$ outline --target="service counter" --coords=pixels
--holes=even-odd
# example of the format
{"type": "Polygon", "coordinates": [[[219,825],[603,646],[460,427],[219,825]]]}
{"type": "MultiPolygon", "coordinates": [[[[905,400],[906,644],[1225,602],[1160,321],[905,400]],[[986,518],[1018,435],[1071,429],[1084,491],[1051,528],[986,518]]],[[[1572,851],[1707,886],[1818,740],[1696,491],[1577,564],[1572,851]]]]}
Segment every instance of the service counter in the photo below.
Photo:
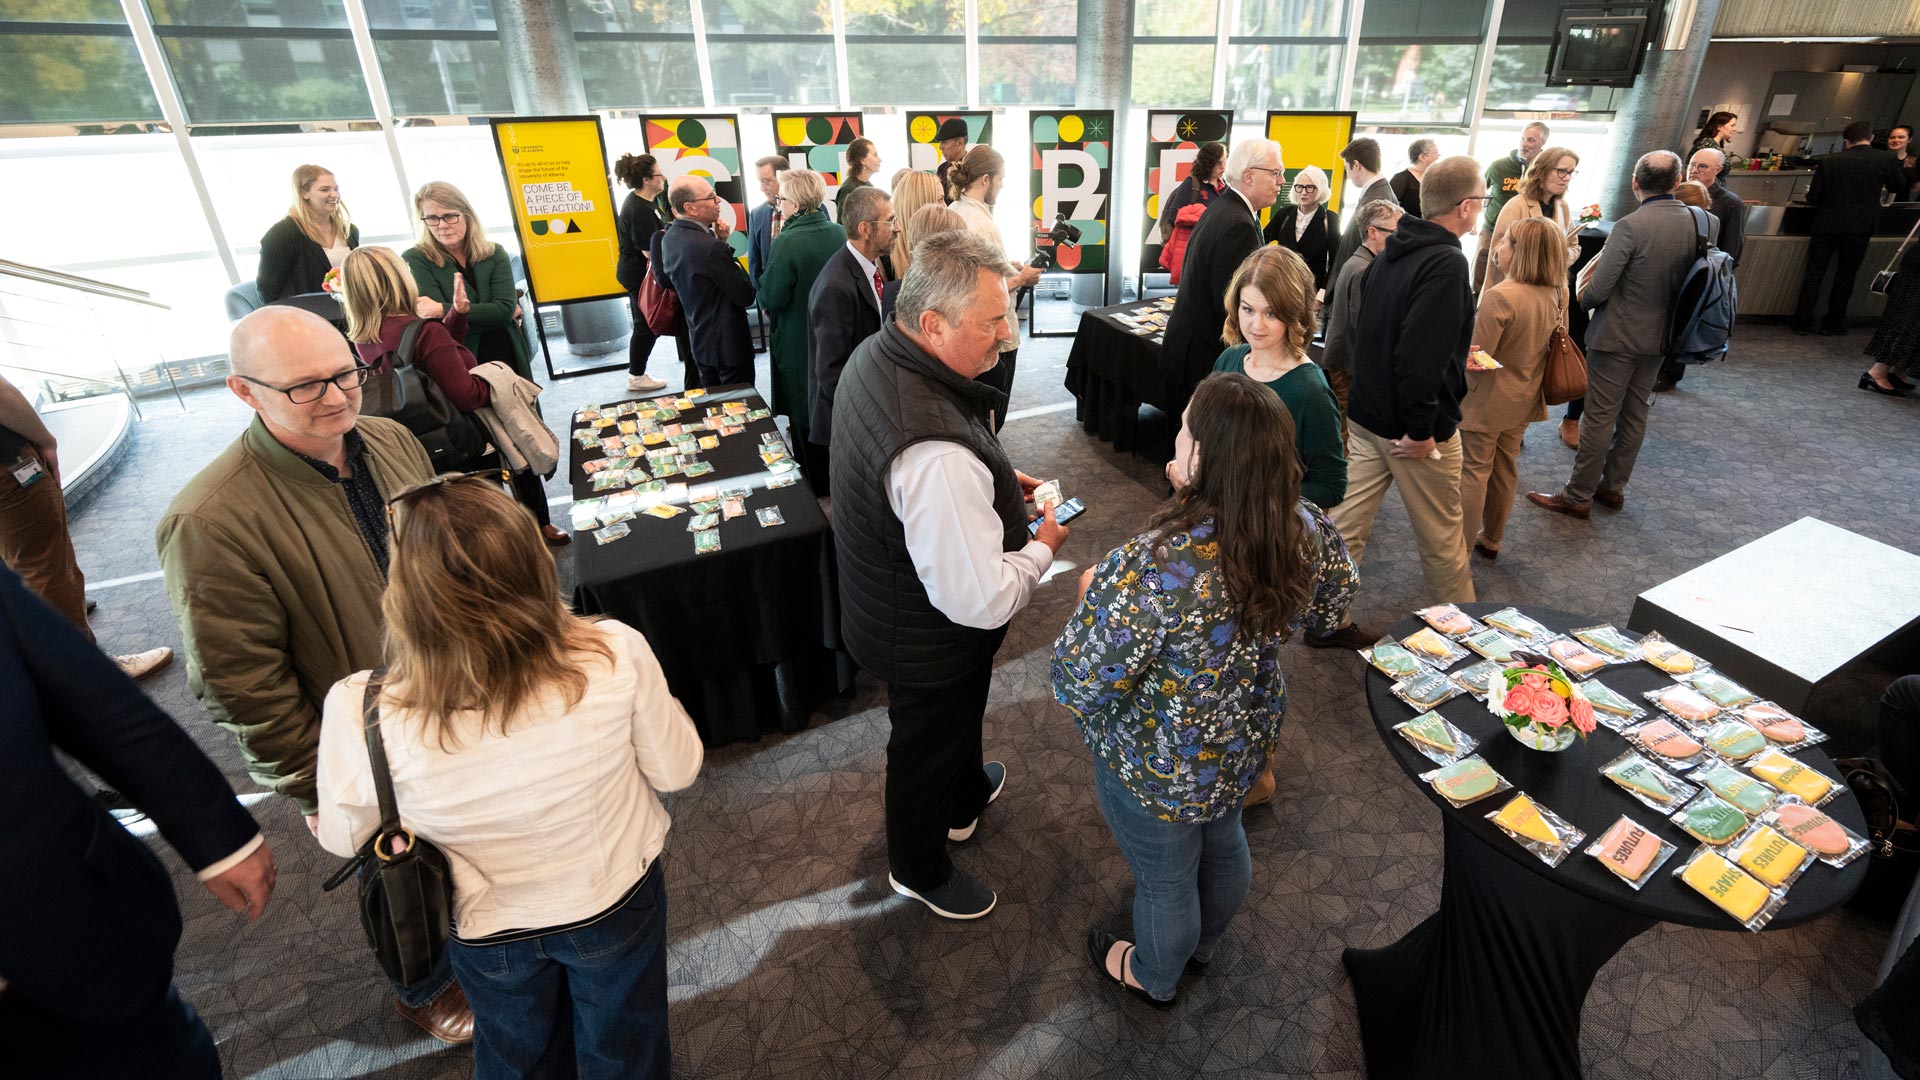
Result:
{"type": "MultiPolygon", "coordinates": [[[[1735,275],[1739,286],[1739,314],[1743,316],[1792,316],[1797,306],[1806,260],[1813,207],[1802,205],[1749,206],[1744,249],[1735,275]]],[[[1885,301],[1868,288],[1876,272],[1885,267],[1920,214],[1920,204],[1904,203],[1883,207],[1878,228],[1857,274],[1847,318],[1852,323],[1870,323],[1878,319],[1885,301]]],[[[1824,312],[1824,286],[1820,310],[1824,312]]]]}

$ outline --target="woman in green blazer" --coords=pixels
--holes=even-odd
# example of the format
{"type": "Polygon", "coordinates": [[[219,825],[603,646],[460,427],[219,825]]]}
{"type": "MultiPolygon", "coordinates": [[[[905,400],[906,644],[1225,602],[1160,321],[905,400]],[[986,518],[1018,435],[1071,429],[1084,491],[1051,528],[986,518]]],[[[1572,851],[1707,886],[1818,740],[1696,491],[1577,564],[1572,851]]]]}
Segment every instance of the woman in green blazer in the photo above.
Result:
{"type": "Polygon", "coordinates": [[[454,275],[464,276],[471,305],[465,337],[460,341],[480,364],[500,360],[522,377],[531,380],[531,351],[522,324],[522,316],[508,252],[487,239],[482,225],[465,196],[451,184],[435,181],[420,187],[413,200],[422,224],[417,244],[402,253],[422,297],[446,306],[452,300],[454,275]]]}
{"type": "Polygon", "coordinates": [[[811,290],[823,267],[845,243],[845,233],[822,209],[825,193],[824,180],[812,170],[789,170],[780,174],[780,197],[788,216],[774,242],[758,287],[758,304],[771,321],[772,410],[789,418],[797,446],[804,445],[810,407],[807,390],[809,333],[808,303],[811,290]]]}

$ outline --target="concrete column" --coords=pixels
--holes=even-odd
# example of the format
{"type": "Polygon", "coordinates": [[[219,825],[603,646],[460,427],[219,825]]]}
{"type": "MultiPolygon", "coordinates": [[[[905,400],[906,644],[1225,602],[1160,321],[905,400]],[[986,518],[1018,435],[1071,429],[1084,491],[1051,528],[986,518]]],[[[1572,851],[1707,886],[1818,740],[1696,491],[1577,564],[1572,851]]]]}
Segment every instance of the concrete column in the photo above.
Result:
{"type": "Polygon", "coordinates": [[[492,0],[498,35],[503,46],[515,114],[526,116],[579,115],[588,111],[575,41],[565,0],[492,0]]]}
{"type": "Polygon", "coordinates": [[[1632,166],[1639,156],[1654,149],[1668,149],[1684,158],[1695,127],[1690,105],[1721,0],[1694,0],[1690,14],[1686,3],[1672,4],[1675,19],[1686,20],[1685,37],[1678,50],[1667,50],[1663,45],[1682,31],[1678,25],[1663,26],[1663,40],[1656,40],[1636,84],[1624,93],[1612,125],[1602,160],[1591,166],[1604,170],[1613,185],[1603,196],[1603,208],[1608,218],[1616,220],[1637,206],[1631,187],[1632,166]]]}
{"type": "Polygon", "coordinates": [[[1131,46],[1136,0],[1079,0],[1077,15],[1076,74],[1075,107],[1111,109],[1116,112],[1108,212],[1108,268],[1104,279],[1078,274],[1073,281],[1073,302],[1098,307],[1120,302],[1126,260],[1120,257],[1119,231],[1121,214],[1135,206],[1133,196],[1124,194],[1124,187],[1132,178],[1122,170],[1122,133],[1127,130],[1131,88],[1131,46]]]}

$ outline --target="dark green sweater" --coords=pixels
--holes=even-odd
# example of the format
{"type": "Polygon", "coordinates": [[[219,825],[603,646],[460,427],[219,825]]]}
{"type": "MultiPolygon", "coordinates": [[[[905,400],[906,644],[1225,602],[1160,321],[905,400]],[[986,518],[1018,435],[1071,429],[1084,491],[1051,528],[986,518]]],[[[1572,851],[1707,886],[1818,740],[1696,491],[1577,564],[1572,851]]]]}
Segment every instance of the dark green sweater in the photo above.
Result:
{"type": "MultiPolygon", "coordinates": [[[[1339,410],[1325,377],[1318,366],[1310,361],[1265,384],[1277,394],[1289,412],[1296,427],[1296,446],[1304,471],[1301,497],[1328,511],[1343,500],[1347,489],[1347,468],[1339,410]]],[[[1216,361],[1213,370],[1243,374],[1250,345],[1243,344],[1227,348],[1216,361]]]]}

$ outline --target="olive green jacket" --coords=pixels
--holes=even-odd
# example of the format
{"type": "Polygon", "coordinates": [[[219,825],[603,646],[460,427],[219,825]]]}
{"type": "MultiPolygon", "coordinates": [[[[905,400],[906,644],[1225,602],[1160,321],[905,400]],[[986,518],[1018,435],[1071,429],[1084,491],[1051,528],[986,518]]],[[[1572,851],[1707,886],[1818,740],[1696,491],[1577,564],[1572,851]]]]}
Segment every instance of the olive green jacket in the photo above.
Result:
{"type": "MultiPolygon", "coordinates": [[[[513,311],[519,303],[510,256],[504,248],[496,245],[493,255],[474,266],[475,284],[468,297],[471,303],[466,333],[461,343],[471,348],[485,333],[505,327],[512,346],[512,357],[476,355],[476,361],[504,360],[523,378],[531,379],[531,349],[524,326],[513,323],[513,311]]],[[[450,258],[437,267],[416,244],[401,255],[410,268],[420,294],[444,304],[451,303],[457,266],[450,258]]]]}
{"type": "MultiPolygon", "coordinates": [[[[315,772],[322,703],[335,681],[382,663],[384,578],[350,511],[345,491],[280,444],[256,417],[245,432],[186,485],[169,506],[155,533],[168,595],[182,634],[189,686],[215,721],[236,735],[254,781],[294,800],[304,814],[316,813],[315,772]]],[[[372,477],[383,498],[432,476],[430,461],[423,447],[405,427],[390,420],[362,417],[357,424],[372,477]]]]}
{"type": "Polygon", "coordinates": [[[772,246],[768,262],[758,285],[757,301],[772,323],[769,343],[773,410],[803,428],[809,422],[810,402],[807,394],[809,333],[808,304],[811,290],[823,267],[846,242],[844,230],[819,209],[796,215],[783,225],[772,246]]]}

